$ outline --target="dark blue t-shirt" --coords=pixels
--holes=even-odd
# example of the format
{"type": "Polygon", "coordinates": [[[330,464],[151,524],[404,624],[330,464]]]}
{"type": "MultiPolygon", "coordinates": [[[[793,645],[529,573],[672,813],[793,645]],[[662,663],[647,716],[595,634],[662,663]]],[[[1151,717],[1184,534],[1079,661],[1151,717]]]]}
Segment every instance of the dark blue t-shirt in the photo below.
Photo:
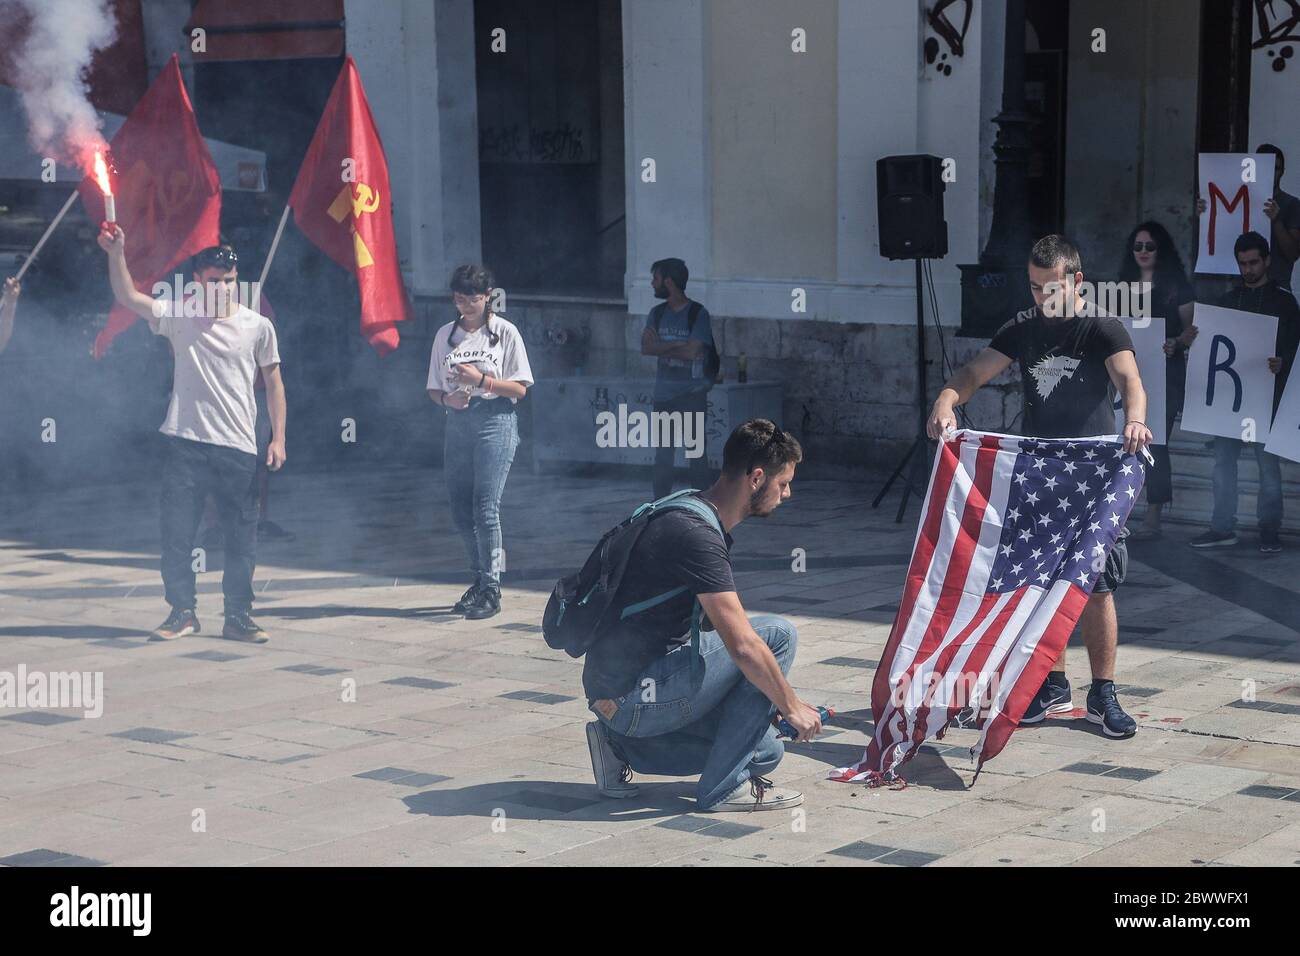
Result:
{"type": "MultiPolygon", "coordinates": [[[[658,360],[654,397],[655,401],[666,401],[674,399],[688,392],[705,388],[708,384],[703,381],[703,356],[694,360],[674,359],[662,356],[658,360]]],[[[681,310],[675,312],[663,302],[663,314],[658,326],[658,336],[665,344],[697,340],[709,345],[712,341],[711,318],[707,309],[701,305],[694,327],[689,326],[689,313],[693,303],[689,300],[681,310]]],[[[655,329],[653,309],[648,316],[645,328],[655,329]]]]}
{"type": "Polygon", "coordinates": [[[589,699],[613,699],[632,692],[647,665],[690,640],[690,621],[696,595],[736,591],[729,554],[733,538],[721,535],[705,518],[683,509],[669,509],[652,517],[631,552],[616,603],[625,607],[684,586],[685,592],[633,616],[597,641],[585,655],[583,678],[584,689],[589,699]]]}

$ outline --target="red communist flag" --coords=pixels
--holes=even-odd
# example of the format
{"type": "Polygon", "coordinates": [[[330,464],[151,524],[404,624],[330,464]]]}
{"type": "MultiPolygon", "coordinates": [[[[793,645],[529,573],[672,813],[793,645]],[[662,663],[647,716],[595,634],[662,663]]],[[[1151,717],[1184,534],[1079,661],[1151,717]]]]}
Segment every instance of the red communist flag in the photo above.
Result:
{"type": "MultiPolygon", "coordinates": [[[[138,289],[149,295],[155,282],[168,279],[170,271],[200,250],[218,243],[221,199],[219,175],[200,132],[181,74],[175,53],[111,140],[110,153],[116,173],[112,181],[118,223],[126,234],[126,259],[138,289]]],[[[95,358],[101,358],[115,337],[137,320],[135,313],[115,305],[95,343],[95,358]]],[[[104,219],[104,199],[93,178],[88,176],[78,187],[92,223],[104,219]]]]}
{"type": "Polygon", "coordinates": [[[323,252],[358,278],[361,308],[360,331],[381,356],[396,348],[400,338],[395,324],[412,316],[399,267],[392,216],[392,201],[387,164],[380,139],[353,59],[349,56],[333,89],[288,201],[298,226],[323,252]]]}

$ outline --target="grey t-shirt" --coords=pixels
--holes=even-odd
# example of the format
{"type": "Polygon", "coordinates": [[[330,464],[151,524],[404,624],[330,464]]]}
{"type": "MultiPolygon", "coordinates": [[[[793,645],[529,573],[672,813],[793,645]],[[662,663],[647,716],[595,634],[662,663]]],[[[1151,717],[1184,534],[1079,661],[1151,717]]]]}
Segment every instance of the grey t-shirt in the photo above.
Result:
{"type": "MultiPolygon", "coordinates": [[[[705,389],[708,385],[702,380],[703,358],[692,360],[676,359],[660,356],[658,360],[654,397],[655,401],[666,401],[674,399],[688,392],[705,389]]],[[[664,303],[663,314],[658,326],[658,337],[665,343],[683,342],[689,340],[699,340],[707,345],[712,342],[711,318],[707,309],[701,305],[694,327],[690,327],[688,321],[690,309],[693,303],[689,301],[680,311],[674,311],[664,303]]],[[[647,317],[646,328],[652,330],[655,326],[653,308],[647,317]]]]}
{"type": "MultiPolygon", "coordinates": [[[[1270,261],[1269,276],[1286,290],[1293,290],[1292,279],[1293,268],[1296,260],[1286,257],[1275,241],[1270,226],[1267,237],[1270,247],[1270,261]]],[[[1279,189],[1275,197],[1279,210],[1277,219],[1285,230],[1300,230],[1300,199],[1279,189]]]]}
{"type": "Polygon", "coordinates": [[[173,388],[167,415],[159,431],[170,436],[238,449],[251,455],[257,454],[254,382],[258,369],[280,364],[275,328],[267,318],[241,305],[232,315],[222,318],[176,315],[173,300],[158,300],[163,313],[158,322],[157,334],[169,339],[175,358],[173,388]]]}

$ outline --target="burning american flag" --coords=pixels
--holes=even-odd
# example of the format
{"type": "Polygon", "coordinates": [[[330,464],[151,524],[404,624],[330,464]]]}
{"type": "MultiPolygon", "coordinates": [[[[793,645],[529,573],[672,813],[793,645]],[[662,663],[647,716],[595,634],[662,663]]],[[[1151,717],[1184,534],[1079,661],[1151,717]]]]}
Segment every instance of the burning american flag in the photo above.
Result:
{"type": "Polygon", "coordinates": [[[982,734],[972,750],[980,765],[1000,752],[1070,636],[1141,489],[1145,474],[1137,456],[1124,453],[1121,440],[1113,436],[1077,439],[1035,439],[962,430],[939,446],[898,613],[872,686],[873,737],[859,764],[833,770],[830,779],[874,784],[894,779],[897,771],[928,738],[939,736],[966,707],[982,734]]]}

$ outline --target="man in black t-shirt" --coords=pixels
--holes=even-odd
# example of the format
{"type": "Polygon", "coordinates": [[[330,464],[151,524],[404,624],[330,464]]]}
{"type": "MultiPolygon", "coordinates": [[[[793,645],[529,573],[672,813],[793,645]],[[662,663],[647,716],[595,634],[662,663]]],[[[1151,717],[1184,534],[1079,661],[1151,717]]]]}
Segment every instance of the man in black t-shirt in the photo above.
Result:
{"type": "Polygon", "coordinates": [[[586,727],[597,786],[606,797],[631,797],[637,789],[629,784],[631,773],[698,775],[697,804],[702,811],[787,809],[803,802],[798,791],[776,789],[766,777],[784,755],[771,720],[775,708],[806,742],[822,730],[818,711],[800,700],[786,679],[797,646],[795,626],[774,614],[747,617],[736,592],[730,561],[731,530],[745,518],[767,516],[790,495],[790,484],[802,453],[797,441],[770,421],[756,418],[738,427],[725,444],[721,477],[697,498],[713,512],[717,525],[704,515],[679,508],[653,514],[630,554],[616,601],[625,608],[671,595],[632,616],[587,651],[583,679],[591,710],[600,718],[586,727]],[[696,601],[708,619],[700,622],[699,654],[690,644],[691,621],[696,601]]]}
{"type": "MultiPolygon", "coordinates": [[[[1124,451],[1131,454],[1151,444],[1152,434],[1145,424],[1146,398],[1138,372],[1130,336],[1121,321],[1101,315],[1079,295],[1084,280],[1078,250],[1062,236],[1048,236],[1035,243],[1028,264],[1029,282],[1037,306],[1016,316],[996,333],[989,345],[952,376],[939,393],[926,426],[931,438],[938,439],[956,426],[954,407],[969,400],[977,390],[1016,361],[1021,369],[1023,408],[1021,433],[1044,438],[1089,437],[1114,434],[1112,386],[1122,397],[1127,422],[1123,431],[1124,451]]],[[[1111,552],[1079,619],[1094,678],[1087,699],[1087,717],[1111,737],[1131,737],[1136,731],[1136,722],[1120,708],[1113,682],[1118,630],[1113,594],[1123,580],[1128,561],[1123,533],[1111,552]]],[[[1050,714],[1072,710],[1071,690],[1065,674],[1065,649],[1022,718],[1021,724],[1037,723],[1050,714]]]]}

